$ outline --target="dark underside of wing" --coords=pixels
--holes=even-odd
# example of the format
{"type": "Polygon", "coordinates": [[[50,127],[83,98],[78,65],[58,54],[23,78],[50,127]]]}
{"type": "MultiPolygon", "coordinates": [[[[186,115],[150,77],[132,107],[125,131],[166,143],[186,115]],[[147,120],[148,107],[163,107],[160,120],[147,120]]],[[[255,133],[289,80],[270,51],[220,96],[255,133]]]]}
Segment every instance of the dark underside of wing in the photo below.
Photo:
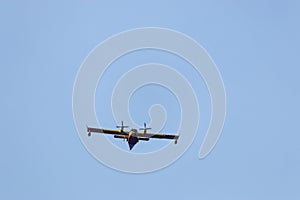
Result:
{"type": "Polygon", "coordinates": [[[118,135],[128,135],[128,132],[126,132],[119,130],[114,130],[104,129],[94,128],[88,127],[87,130],[88,132],[101,133],[107,134],[118,135]]]}
{"type": "Polygon", "coordinates": [[[178,139],[179,137],[178,135],[162,134],[154,134],[148,133],[144,134],[142,133],[138,133],[137,135],[138,137],[149,138],[164,139],[178,139]]]}

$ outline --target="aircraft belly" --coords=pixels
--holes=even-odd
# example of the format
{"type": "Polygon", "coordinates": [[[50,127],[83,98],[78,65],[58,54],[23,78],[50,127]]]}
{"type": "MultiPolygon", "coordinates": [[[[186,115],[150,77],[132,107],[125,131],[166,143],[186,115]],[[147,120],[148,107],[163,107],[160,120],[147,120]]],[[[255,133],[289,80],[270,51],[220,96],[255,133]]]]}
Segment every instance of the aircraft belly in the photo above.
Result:
{"type": "Polygon", "coordinates": [[[135,144],[139,143],[138,142],[138,138],[134,136],[130,136],[128,139],[128,143],[130,150],[135,146],[135,144]]]}

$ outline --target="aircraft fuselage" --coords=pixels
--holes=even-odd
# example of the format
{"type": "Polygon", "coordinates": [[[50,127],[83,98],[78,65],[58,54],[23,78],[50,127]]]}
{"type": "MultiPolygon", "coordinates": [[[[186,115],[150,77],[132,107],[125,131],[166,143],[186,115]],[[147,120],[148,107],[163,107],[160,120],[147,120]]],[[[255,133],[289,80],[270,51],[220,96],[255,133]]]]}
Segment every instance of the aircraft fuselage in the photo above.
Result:
{"type": "Polygon", "coordinates": [[[135,129],[133,129],[129,132],[128,143],[130,150],[137,144],[139,140],[137,136],[136,137],[137,130],[135,129]]]}

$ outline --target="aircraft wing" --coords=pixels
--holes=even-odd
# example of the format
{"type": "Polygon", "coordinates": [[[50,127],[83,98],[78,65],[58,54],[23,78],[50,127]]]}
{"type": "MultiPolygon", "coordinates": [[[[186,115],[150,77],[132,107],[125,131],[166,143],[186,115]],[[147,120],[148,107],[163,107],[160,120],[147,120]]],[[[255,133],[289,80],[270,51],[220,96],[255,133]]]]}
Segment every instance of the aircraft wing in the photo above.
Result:
{"type": "Polygon", "coordinates": [[[178,135],[162,134],[152,133],[154,134],[150,133],[138,133],[137,136],[140,137],[145,138],[149,138],[164,139],[173,139],[177,140],[179,137],[178,135]]]}
{"type": "Polygon", "coordinates": [[[87,130],[89,137],[93,131],[93,133],[98,133],[109,134],[117,136],[127,136],[128,134],[128,132],[119,130],[115,130],[103,129],[88,127],[87,126],[87,130]]]}

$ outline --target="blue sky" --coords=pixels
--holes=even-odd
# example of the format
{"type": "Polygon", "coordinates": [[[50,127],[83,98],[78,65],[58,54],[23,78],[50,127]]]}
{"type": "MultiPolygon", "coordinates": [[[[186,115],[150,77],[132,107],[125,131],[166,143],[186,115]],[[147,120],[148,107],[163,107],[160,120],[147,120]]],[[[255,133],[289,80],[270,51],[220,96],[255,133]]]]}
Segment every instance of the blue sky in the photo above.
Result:
{"type": "MultiPolygon", "coordinates": [[[[117,2],[85,1],[25,1],[21,2],[1,1],[0,12],[1,35],[0,39],[1,67],[1,116],[2,126],[0,178],[0,199],[7,199],[100,199],[206,199],[210,200],[225,199],[299,199],[300,171],[300,156],[299,115],[300,111],[299,72],[300,28],[299,30],[300,6],[297,1],[273,1],[269,0],[257,1],[155,1],[146,2],[136,1],[117,2]],[[211,154],[203,160],[198,160],[198,153],[208,116],[204,115],[197,138],[186,153],[172,165],[154,173],[135,175],[118,172],[101,164],[86,151],[75,130],[72,113],[72,96],[73,86],[77,72],[84,59],[95,46],[110,36],[128,29],[148,26],[169,28],[185,33],[204,46],[217,65],[223,77],[227,95],[227,116],[222,136],[211,154]]],[[[146,116],[133,106],[134,119],[142,121],[146,116]]],[[[168,122],[169,130],[176,126],[176,116],[168,122]]],[[[203,105],[204,113],[209,111],[206,107],[207,96],[202,98],[206,99],[203,105]]],[[[163,102],[173,97],[169,95],[163,98],[163,102]]],[[[107,127],[115,124],[107,119],[107,127]]],[[[199,97],[208,94],[200,90],[199,97]]],[[[140,107],[139,98],[137,92],[136,103],[140,107]]],[[[102,108],[101,103],[96,105],[99,112],[102,108]]],[[[127,64],[135,56],[127,58],[127,64]]]]}

